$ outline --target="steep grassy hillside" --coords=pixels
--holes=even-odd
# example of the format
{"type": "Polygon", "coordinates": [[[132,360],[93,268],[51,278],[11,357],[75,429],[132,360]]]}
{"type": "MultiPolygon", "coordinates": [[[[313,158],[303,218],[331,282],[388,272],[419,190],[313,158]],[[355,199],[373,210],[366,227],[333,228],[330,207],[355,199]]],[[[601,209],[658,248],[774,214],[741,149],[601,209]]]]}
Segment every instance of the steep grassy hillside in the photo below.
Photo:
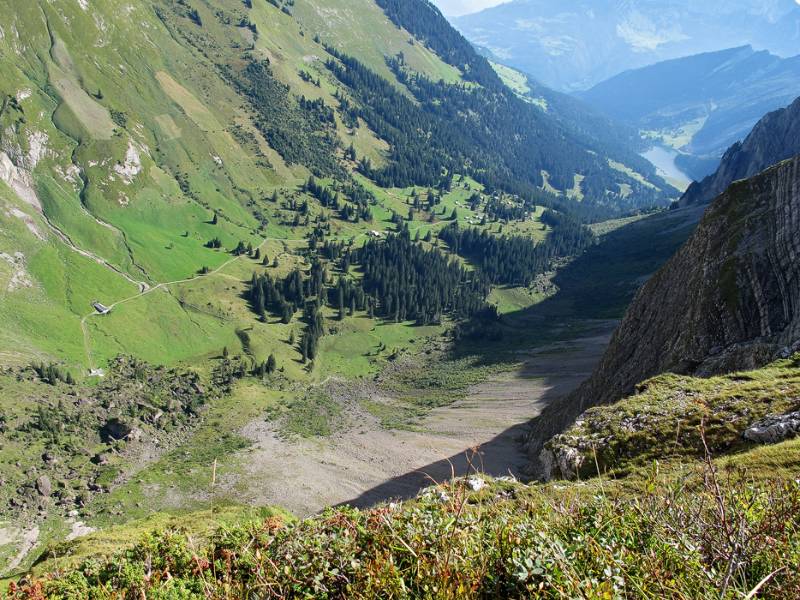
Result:
{"type": "MultiPolygon", "coordinates": [[[[4,287],[1,334],[7,362],[24,364],[33,359],[61,360],[74,367],[98,368],[122,350],[156,362],[197,360],[238,342],[234,331],[247,325],[237,316],[235,288],[225,299],[219,298],[219,280],[249,270],[232,261],[228,252],[240,243],[291,254],[302,248],[315,223],[294,219],[292,207],[305,200],[317,222],[326,211],[298,186],[313,172],[328,183],[356,181],[373,190],[373,223],[331,218],[332,235],[362,242],[368,230],[385,230],[393,210],[405,215],[409,207],[394,200],[440,184],[437,168],[468,172],[479,155],[485,163],[472,174],[490,184],[492,193],[499,185],[517,196],[514,201],[550,205],[558,200],[538,188],[578,186],[587,213],[615,211],[614,196],[629,206],[659,199],[652,188],[597,161],[587,151],[597,147],[573,131],[559,151],[560,125],[539,114],[527,148],[547,145],[547,151],[524,154],[519,165],[497,149],[510,146],[503,139],[475,137],[455,115],[431,113],[434,102],[420,110],[421,92],[400,79],[386,58],[403,55],[402,79],[443,82],[436,94],[450,94],[465,75],[447,48],[435,47],[392,23],[381,7],[370,1],[319,3],[314,0],[278,7],[265,1],[175,3],[165,0],[128,3],[122,8],[110,0],[87,5],[65,1],[8,6],[0,40],[0,73],[2,74],[0,191],[3,207],[2,267],[11,282],[4,287]],[[443,142],[424,175],[412,158],[423,144],[385,121],[363,86],[330,69],[338,61],[327,50],[342,52],[388,82],[396,101],[438,133],[460,137],[456,154],[443,142]],[[356,173],[357,169],[384,183],[395,181],[404,190],[376,189],[356,173]],[[95,300],[115,308],[105,319],[92,315],[95,300]],[[537,164],[552,157],[579,157],[574,164],[537,164]],[[213,296],[212,305],[202,309],[185,298],[213,296]],[[632,197],[621,189],[642,191],[632,197]]],[[[484,113],[504,98],[499,86],[489,96],[468,90],[462,99],[484,113]]],[[[440,208],[451,211],[459,197],[445,193],[440,208]]],[[[435,221],[420,211],[414,219],[422,226],[435,221]]],[[[477,65],[483,60],[473,54],[466,57],[477,65]]]]}

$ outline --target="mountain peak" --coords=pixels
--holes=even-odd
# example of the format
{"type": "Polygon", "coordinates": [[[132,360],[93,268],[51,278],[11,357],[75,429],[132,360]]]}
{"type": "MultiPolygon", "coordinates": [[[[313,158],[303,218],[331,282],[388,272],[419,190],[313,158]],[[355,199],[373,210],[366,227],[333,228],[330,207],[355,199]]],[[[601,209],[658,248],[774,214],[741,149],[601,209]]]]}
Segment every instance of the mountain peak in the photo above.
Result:
{"type": "Polygon", "coordinates": [[[680,206],[700,205],[709,203],[735,181],[748,178],[776,163],[800,154],[800,97],[788,107],[771,112],[762,118],[742,142],[737,142],[726,151],[716,172],[702,180],[691,185],[679,202],[680,206]]]}

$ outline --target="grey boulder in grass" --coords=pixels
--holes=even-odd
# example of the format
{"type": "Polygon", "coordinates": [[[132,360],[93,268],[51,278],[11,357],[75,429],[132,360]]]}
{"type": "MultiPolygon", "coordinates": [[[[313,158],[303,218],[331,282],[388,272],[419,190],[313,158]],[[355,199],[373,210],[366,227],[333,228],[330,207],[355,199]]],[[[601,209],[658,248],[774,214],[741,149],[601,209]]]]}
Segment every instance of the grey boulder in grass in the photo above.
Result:
{"type": "Polygon", "coordinates": [[[800,434],[800,410],[782,415],[771,415],[755,423],[744,432],[743,437],[748,440],[753,442],[765,444],[774,444],[794,437],[800,434]]]}

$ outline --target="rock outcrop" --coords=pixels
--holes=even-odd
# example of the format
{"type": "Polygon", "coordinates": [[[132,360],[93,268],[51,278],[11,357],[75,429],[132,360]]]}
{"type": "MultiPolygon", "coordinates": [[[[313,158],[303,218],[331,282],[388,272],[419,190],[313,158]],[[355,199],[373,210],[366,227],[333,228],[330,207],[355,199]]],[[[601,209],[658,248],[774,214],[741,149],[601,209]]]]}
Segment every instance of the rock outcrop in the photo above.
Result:
{"type": "Polygon", "coordinates": [[[727,150],[717,171],[700,182],[693,183],[677,204],[681,207],[706,204],[725,191],[733,182],[751,177],[772,165],[800,154],[800,97],[787,108],[772,112],[762,118],[743,142],[738,142],[727,150]]]}
{"type": "Polygon", "coordinates": [[[734,183],[709,209],[692,237],[679,251],[640,291],[612,339],[610,346],[594,375],[577,393],[584,404],[593,405],[611,402],[633,392],[636,384],[655,375],[669,371],[685,374],[708,375],[763,366],[800,338],[800,156],[778,165],[751,179],[734,183]]]}
{"type": "Polygon", "coordinates": [[[760,367],[790,352],[800,338],[800,156],[777,165],[750,179],[736,182],[710,206],[694,234],[670,261],[641,288],[593,375],[570,397],[549,407],[532,425],[528,449],[537,458],[543,442],[564,429],[589,407],[611,403],[635,392],[637,384],[665,372],[704,376],[760,367]]]}
{"type": "Polygon", "coordinates": [[[782,415],[773,415],[755,423],[744,432],[744,438],[750,441],[765,444],[774,444],[793,437],[800,435],[800,411],[794,412],[782,415]]]}

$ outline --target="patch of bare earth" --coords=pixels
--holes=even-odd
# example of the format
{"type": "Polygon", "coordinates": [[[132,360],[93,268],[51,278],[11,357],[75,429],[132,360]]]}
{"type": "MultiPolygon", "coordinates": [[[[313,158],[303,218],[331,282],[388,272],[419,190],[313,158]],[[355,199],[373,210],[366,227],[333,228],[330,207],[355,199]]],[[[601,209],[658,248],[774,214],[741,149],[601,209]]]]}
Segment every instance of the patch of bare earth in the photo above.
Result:
{"type": "Polygon", "coordinates": [[[17,544],[17,552],[5,567],[5,572],[11,573],[18,568],[37,544],[39,539],[39,529],[36,525],[31,528],[22,531],[14,529],[10,530],[6,529],[0,530],[0,545],[15,543],[17,544]]]}
{"type": "Polygon", "coordinates": [[[243,472],[221,476],[221,485],[239,501],[257,505],[280,505],[301,516],[312,514],[327,506],[345,503],[364,507],[387,499],[411,497],[434,480],[439,481],[468,471],[473,466],[490,475],[521,477],[528,460],[519,442],[529,420],[538,415],[543,407],[572,391],[588,376],[607,345],[613,324],[609,322],[591,336],[542,348],[525,355],[518,370],[500,374],[471,389],[466,398],[448,407],[437,409],[425,418],[417,431],[384,430],[369,414],[359,414],[347,432],[333,438],[288,440],[281,438],[271,424],[262,420],[251,422],[241,433],[253,441],[253,445],[240,455],[243,472]]]}

